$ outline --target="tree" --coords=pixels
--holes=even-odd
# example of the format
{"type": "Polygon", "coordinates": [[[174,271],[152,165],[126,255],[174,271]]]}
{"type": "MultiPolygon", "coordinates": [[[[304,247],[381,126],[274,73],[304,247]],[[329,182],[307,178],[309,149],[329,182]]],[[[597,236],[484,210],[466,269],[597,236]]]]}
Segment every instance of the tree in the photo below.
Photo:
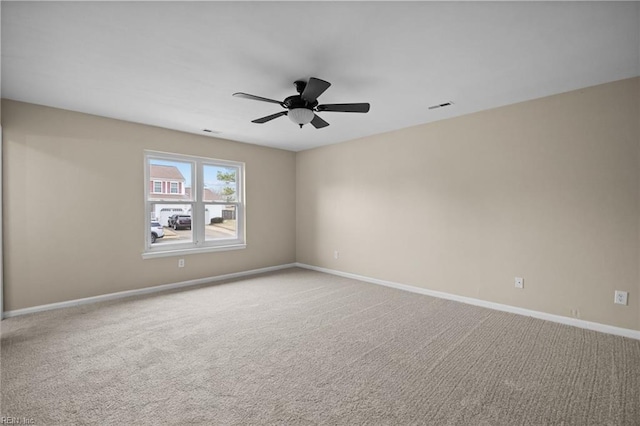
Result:
{"type": "Polygon", "coordinates": [[[223,172],[219,170],[217,172],[217,180],[225,182],[225,183],[236,182],[236,175],[235,171],[231,171],[223,172]]]}
{"type": "Polygon", "coordinates": [[[236,191],[232,188],[227,186],[222,189],[222,194],[227,202],[231,202],[235,200],[235,196],[234,195],[236,191]]]}
{"type": "Polygon", "coordinates": [[[217,171],[217,180],[224,182],[226,186],[222,188],[221,194],[225,199],[225,201],[230,202],[235,201],[235,189],[229,185],[231,182],[236,183],[236,171],[226,171],[228,172],[217,171]]]}

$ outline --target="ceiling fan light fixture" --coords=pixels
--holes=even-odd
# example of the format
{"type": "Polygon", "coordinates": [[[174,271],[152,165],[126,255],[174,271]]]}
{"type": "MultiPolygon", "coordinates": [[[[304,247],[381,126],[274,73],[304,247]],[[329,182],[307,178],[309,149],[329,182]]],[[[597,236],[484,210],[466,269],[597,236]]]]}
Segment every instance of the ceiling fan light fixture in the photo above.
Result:
{"type": "Polygon", "coordinates": [[[313,111],[309,109],[305,108],[295,108],[289,110],[287,114],[290,120],[297,124],[301,127],[306,124],[310,123],[313,119],[315,115],[313,111]]]}

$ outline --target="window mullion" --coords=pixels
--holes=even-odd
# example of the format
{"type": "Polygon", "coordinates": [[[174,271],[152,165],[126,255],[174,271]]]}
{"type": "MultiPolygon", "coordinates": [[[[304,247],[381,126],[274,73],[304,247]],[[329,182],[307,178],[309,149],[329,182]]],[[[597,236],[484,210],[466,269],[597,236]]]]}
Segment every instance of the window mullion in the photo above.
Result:
{"type": "Polygon", "coordinates": [[[204,174],[202,161],[196,161],[195,166],[195,181],[193,185],[193,193],[192,195],[195,202],[194,208],[192,212],[192,227],[194,234],[196,245],[200,246],[204,244],[205,240],[205,230],[204,226],[205,214],[203,200],[204,174]]]}

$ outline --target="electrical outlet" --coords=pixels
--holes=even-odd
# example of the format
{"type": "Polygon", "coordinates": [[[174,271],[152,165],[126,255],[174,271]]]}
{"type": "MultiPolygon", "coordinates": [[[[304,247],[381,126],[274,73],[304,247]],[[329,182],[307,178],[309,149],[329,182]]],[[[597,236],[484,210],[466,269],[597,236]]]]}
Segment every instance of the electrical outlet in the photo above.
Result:
{"type": "Polygon", "coordinates": [[[185,260],[183,259],[179,259],[178,262],[178,266],[179,268],[183,268],[185,265],[185,260]]]}
{"type": "Polygon", "coordinates": [[[515,277],[515,287],[519,289],[523,289],[524,285],[524,279],[521,277],[515,277]]]}
{"type": "Polygon", "coordinates": [[[339,252],[340,251],[336,250],[334,252],[334,259],[339,259],[339,252]]]}
{"type": "Polygon", "coordinates": [[[629,294],[625,291],[621,291],[617,290],[614,293],[614,303],[616,304],[627,305],[628,295],[629,294]]]}

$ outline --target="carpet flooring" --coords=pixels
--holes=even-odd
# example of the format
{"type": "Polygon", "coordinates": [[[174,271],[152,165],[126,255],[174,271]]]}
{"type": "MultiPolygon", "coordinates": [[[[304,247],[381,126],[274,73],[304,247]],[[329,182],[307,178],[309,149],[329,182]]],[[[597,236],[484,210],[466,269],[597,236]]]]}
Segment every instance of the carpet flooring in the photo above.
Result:
{"type": "Polygon", "coordinates": [[[251,425],[266,424],[307,425],[640,425],[640,341],[416,294],[306,270],[295,268],[214,285],[9,318],[1,322],[1,415],[39,425],[187,425],[251,425]]]}

